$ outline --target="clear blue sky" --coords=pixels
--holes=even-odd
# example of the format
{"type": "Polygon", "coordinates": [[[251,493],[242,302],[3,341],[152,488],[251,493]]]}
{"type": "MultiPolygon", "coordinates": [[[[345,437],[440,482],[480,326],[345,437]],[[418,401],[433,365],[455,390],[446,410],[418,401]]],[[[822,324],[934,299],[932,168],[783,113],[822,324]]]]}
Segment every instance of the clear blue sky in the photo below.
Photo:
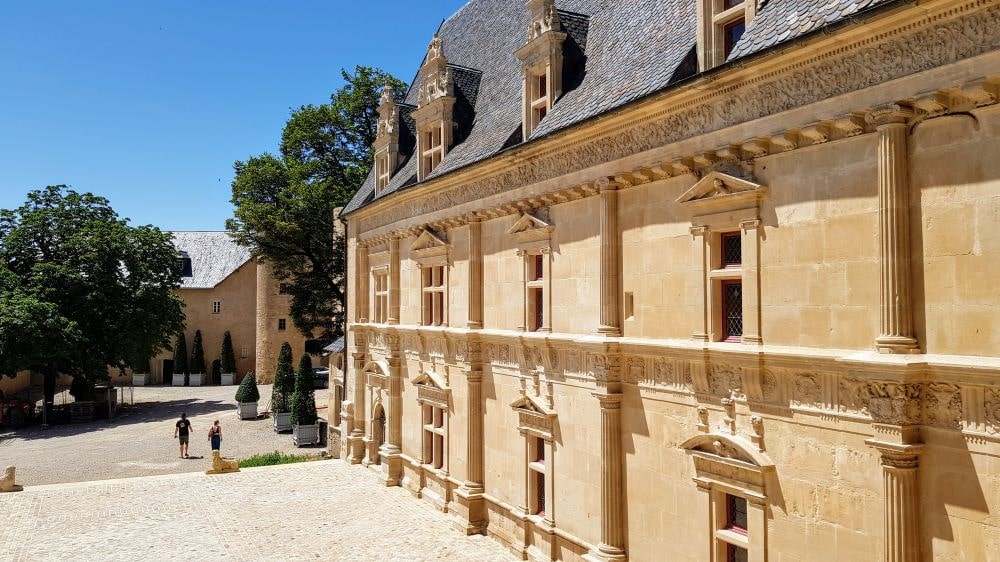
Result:
{"type": "Polygon", "coordinates": [[[27,191],[50,184],[64,184],[107,197],[119,214],[138,224],[153,224],[169,230],[220,230],[231,213],[230,188],[233,161],[266,151],[276,151],[282,127],[292,107],[324,103],[342,83],[339,70],[360,64],[381,67],[409,83],[436,28],[465,0],[374,1],[224,0],[61,1],[4,1],[0,11],[0,209],[22,205],[27,191]]]}

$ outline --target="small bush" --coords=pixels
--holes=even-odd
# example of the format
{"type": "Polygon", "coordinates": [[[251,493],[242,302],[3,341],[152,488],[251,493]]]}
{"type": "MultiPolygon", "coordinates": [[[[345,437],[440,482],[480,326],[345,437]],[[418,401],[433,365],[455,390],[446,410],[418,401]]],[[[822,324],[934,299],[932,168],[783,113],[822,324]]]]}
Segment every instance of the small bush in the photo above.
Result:
{"type": "Polygon", "coordinates": [[[237,390],[235,398],[238,403],[247,403],[258,402],[260,398],[259,391],[257,385],[255,373],[249,372],[244,378],[237,390]]]}
{"type": "Polygon", "coordinates": [[[192,350],[192,354],[190,366],[191,372],[195,374],[203,374],[206,372],[205,365],[205,358],[203,344],[203,339],[200,330],[196,330],[193,342],[192,350]]]}
{"type": "Polygon", "coordinates": [[[273,452],[255,455],[239,461],[239,467],[243,468],[267,466],[305,462],[321,459],[320,455],[302,455],[286,454],[276,451],[273,452]]]}
{"type": "Polygon", "coordinates": [[[291,396],[294,389],[294,374],[292,368],[292,348],[288,342],[284,342],[281,346],[274,378],[271,401],[271,410],[277,413],[286,413],[291,411],[291,396]]]}
{"type": "Polygon", "coordinates": [[[231,335],[229,331],[225,331],[221,349],[221,373],[231,374],[236,372],[236,360],[231,335]]]}
{"type": "Polygon", "coordinates": [[[291,425],[311,425],[316,423],[317,416],[313,386],[313,377],[311,359],[308,354],[303,354],[295,380],[294,392],[292,398],[291,425]]]}
{"type": "Polygon", "coordinates": [[[173,372],[177,374],[189,374],[186,336],[182,330],[177,336],[174,348],[174,359],[173,372]]]}

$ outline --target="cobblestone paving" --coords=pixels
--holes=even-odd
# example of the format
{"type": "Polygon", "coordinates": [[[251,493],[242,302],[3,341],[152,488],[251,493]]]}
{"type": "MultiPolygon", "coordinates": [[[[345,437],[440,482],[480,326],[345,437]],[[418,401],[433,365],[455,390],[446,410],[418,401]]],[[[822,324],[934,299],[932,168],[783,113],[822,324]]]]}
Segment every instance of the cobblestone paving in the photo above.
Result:
{"type": "MultiPolygon", "coordinates": [[[[189,472],[202,469],[203,460],[179,458],[178,441],[173,438],[174,426],[181,412],[186,412],[193,425],[189,455],[211,457],[206,433],[214,420],[218,418],[223,429],[222,453],[227,458],[242,458],[274,450],[319,453],[321,448],[295,448],[290,435],[273,433],[271,418],[238,421],[235,410],[235,386],[181,387],[135,387],[133,411],[117,418],[110,424],[106,421],[57,426],[44,430],[36,426],[14,432],[0,431],[0,469],[9,465],[17,466],[18,482],[27,486],[137,476],[189,472]]],[[[269,402],[271,385],[260,385],[259,409],[262,413],[269,402]]],[[[325,406],[328,390],[316,389],[317,406],[325,406]]]]}
{"type": "MultiPolygon", "coordinates": [[[[482,536],[468,537],[450,527],[449,517],[399,488],[385,488],[371,470],[333,460],[280,466],[245,469],[239,473],[221,475],[183,474],[32,487],[18,493],[0,494],[0,560],[17,562],[91,560],[222,560],[245,561],[270,560],[445,560],[506,561],[515,559],[499,543],[482,536]]],[[[194,463],[201,470],[209,463],[205,460],[194,463]]]]}

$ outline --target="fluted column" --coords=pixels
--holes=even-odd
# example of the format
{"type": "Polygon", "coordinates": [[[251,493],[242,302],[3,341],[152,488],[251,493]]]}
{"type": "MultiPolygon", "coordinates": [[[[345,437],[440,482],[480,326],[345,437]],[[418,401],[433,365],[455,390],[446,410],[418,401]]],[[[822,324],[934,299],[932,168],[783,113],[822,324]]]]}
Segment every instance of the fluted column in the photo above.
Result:
{"type": "Polygon", "coordinates": [[[387,324],[399,324],[400,316],[400,252],[399,245],[401,240],[397,237],[392,237],[389,242],[389,284],[388,307],[389,305],[387,324]]]}
{"type": "Polygon", "coordinates": [[[353,427],[349,438],[350,444],[350,455],[348,459],[351,464],[360,464],[364,458],[365,417],[366,407],[364,363],[366,359],[365,352],[353,353],[353,390],[352,395],[353,421],[353,427]]]}
{"type": "Polygon", "coordinates": [[[468,317],[467,328],[472,329],[481,329],[483,325],[483,266],[482,243],[482,223],[480,217],[474,216],[469,219],[469,248],[468,317]]]}
{"type": "Polygon", "coordinates": [[[601,540],[596,550],[587,554],[586,559],[594,561],[625,560],[625,508],[623,484],[623,462],[621,438],[621,394],[594,394],[600,402],[601,414],[601,540]]]}
{"type": "Polygon", "coordinates": [[[389,387],[388,414],[386,422],[386,441],[380,449],[379,456],[382,467],[382,480],[388,486],[399,486],[402,480],[402,460],[401,456],[402,430],[402,377],[400,364],[401,360],[398,355],[398,341],[395,336],[387,338],[397,343],[391,343],[393,356],[388,359],[389,367],[389,387]]]}
{"type": "Polygon", "coordinates": [[[894,105],[875,109],[870,116],[876,127],[878,138],[878,156],[879,222],[881,270],[880,288],[881,322],[880,334],[876,340],[876,348],[882,353],[912,353],[918,351],[918,343],[914,337],[912,311],[909,230],[909,188],[907,151],[908,121],[914,113],[909,108],[894,105]]]}
{"type": "Polygon", "coordinates": [[[471,370],[467,372],[468,396],[468,428],[467,451],[468,474],[465,486],[472,492],[482,492],[485,477],[484,470],[484,414],[482,392],[482,372],[478,370],[471,370]]]}
{"type": "Polygon", "coordinates": [[[356,262],[355,317],[356,321],[367,324],[369,316],[369,271],[368,248],[359,244],[356,249],[356,262]]]}
{"type": "Polygon", "coordinates": [[[920,526],[918,476],[920,445],[899,445],[869,441],[881,454],[881,462],[883,469],[884,497],[884,562],[915,562],[920,560],[920,526]]]}
{"type": "Polygon", "coordinates": [[[621,280],[619,263],[620,243],[618,220],[618,186],[604,178],[597,181],[597,186],[600,191],[600,325],[598,332],[608,336],[621,336],[620,294],[621,280]]]}

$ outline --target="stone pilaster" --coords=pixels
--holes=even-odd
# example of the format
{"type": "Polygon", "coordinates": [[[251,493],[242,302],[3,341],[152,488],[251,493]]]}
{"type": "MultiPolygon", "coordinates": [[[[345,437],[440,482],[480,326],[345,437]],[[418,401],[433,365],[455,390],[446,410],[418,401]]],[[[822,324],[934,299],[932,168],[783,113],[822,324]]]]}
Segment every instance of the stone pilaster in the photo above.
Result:
{"type": "Polygon", "coordinates": [[[620,254],[620,239],[618,215],[618,185],[603,178],[596,183],[600,192],[600,322],[599,333],[611,337],[621,336],[620,292],[621,280],[619,252],[620,254]]]}
{"type": "Polygon", "coordinates": [[[913,330],[911,287],[909,230],[909,190],[907,150],[908,122],[914,111],[905,107],[893,105],[874,109],[869,118],[876,127],[878,138],[878,176],[879,210],[878,214],[881,267],[880,291],[881,317],[880,334],[876,340],[876,350],[885,353],[912,353],[920,351],[913,330]]]}
{"type": "MultiPolygon", "coordinates": [[[[467,476],[465,482],[455,491],[456,501],[453,508],[458,518],[458,528],[468,534],[485,533],[487,520],[484,492],[485,470],[484,433],[484,409],[482,387],[482,373],[477,360],[473,365],[475,369],[470,368],[466,373],[467,395],[467,476]]],[[[470,351],[473,346],[479,347],[479,343],[470,343],[470,351]]]]}
{"type": "Polygon", "coordinates": [[[389,273],[388,316],[387,323],[392,325],[399,324],[400,314],[400,252],[399,245],[401,240],[397,237],[392,237],[389,242],[389,273]]]}
{"type": "Polygon", "coordinates": [[[701,310],[701,319],[697,327],[697,331],[692,334],[692,339],[700,341],[709,341],[710,327],[709,280],[706,272],[711,270],[712,266],[708,243],[710,233],[708,227],[698,224],[690,229],[693,241],[692,252],[692,268],[700,273],[697,285],[697,294],[701,310]]]}
{"type": "Polygon", "coordinates": [[[394,356],[388,359],[389,367],[389,399],[386,426],[386,440],[379,450],[379,455],[382,471],[382,481],[387,486],[399,486],[402,481],[402,460],[401,456],[402,432],[402,376],[400,366],[401,359],[397,356],[398,348],[390,351],[394,356]]]}
{"type": "Polygon", "coordinates": [[[880,452],[883,471],[884,495],[884,562],[915,562],[921,560],[920,551],[920,523],[918,477],[919,457],[922,445],[903,445],[873,440],[867,442],[880,452]]]}
{"type": "Polygon", "coordinates": [[[479,217],[474,216],[469,219],[469,254],[468,317],[467,328],[472,329],[483,329],[483,265],[482,242],[482,223],[479,217]]]}
{"type": "Polygon", "coordinates": [[[601,540],[596,550],[589,552],[585,558],[592,562],[616,560],[626,560],[627,556],[624,548],[626,535],[625,524],[625,507],[623,483],[623,452],[621,440],[621,394],[595,393],[600,402],[601,418],[601,540]]]}
{"type": "Polygon", "coordinates": [[[356,278],[355,300],[356,304],[355,317],[356,321],[362,323],[367,323],[369,316],[369,277],[370,277],[368,256],[369,252],[368,247],[359,244],[356,249],[356,278]]]}
{"type": "Polygon", "coordinates": [[[348,451],[343,457],[352,464],[360,464],[364,459],[365,421],[365,376],[364,371],[365,353],[354,353],[353,358],[353,379],[352,412],[353,416],[350,427],[350,433],[346,438],[348,445],[348,451]]]}

